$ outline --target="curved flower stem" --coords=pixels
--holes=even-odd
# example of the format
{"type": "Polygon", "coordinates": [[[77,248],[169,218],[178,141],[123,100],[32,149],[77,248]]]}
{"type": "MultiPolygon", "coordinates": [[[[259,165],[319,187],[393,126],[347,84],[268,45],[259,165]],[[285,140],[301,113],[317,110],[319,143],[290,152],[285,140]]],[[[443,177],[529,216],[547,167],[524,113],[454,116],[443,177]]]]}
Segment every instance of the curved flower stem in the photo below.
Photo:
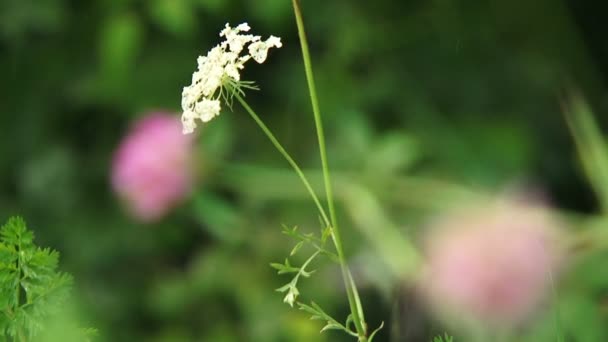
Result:
{"type": "Polygon", "coordinates": [[[234,96],[241,104],[254,120],[266,135],[275,147],[283,156],[296,172],[311,196],[318,209],[322,219],[326,225],[330,226],[330,221],[318,197],[301,169],[298,165],[280,143],[269,129],[250,106],[246,102],[240,94],[235,91],[234,96]]]}
{"type": "Polygon", "coordinates": [[[367,341],[367,337],[366,326],[361,305],[355,284],[347,265],[343,250],[340,232],[335,211],[330,174],[327,158],[324,132],[313,74],[310,55],[303,22],[302,14],[300,8],[299,0],[292,0],[300,40],[306,75],[312,106],[318,141],[324,181],[331,221],[332,233],[332,237],[339,257],[342,274],[353,320],[359,337],[359,341],[363,342],[367,341]]]}

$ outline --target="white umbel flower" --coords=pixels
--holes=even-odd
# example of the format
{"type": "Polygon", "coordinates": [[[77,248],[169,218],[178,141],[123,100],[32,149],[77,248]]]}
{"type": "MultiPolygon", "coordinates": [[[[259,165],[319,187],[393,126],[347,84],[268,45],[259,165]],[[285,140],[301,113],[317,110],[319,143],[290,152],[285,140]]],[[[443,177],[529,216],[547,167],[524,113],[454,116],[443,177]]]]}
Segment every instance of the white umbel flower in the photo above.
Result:
{"type": "Polygon", "coordinates": [[[273,47],[280,48],[282,44],[280,38],[271,35],[267,40],[262,41],[260,36],[242,33],[250,30],[248,23],[243,23],[232,29],[228,23],[219,35],[226,39],[208,52],[206,56],[199,56],[197,60],[198,68],[193,74],[191,85],[183,88],[182,97],[182,121],[184,134],[192,133],[197,126],[196,121],[208,122],[220,113],[221,107],[219,98],[222,94],[222,87],[227,84],[238,87],[241,80],[240,73],[246,62],[252,59],[261,64],[266,60],[269,49],[273,47]]]}
{"type": "Polygon", "coordinates": [[[275,47],[279,48],[283,46],[279,38],[274,36],[270,36],[266,41],[257,41],[250,44],[248,48],[250,56],[258,63],[263,63],[267,57],[267,53],[270,47],[275,47]]]}

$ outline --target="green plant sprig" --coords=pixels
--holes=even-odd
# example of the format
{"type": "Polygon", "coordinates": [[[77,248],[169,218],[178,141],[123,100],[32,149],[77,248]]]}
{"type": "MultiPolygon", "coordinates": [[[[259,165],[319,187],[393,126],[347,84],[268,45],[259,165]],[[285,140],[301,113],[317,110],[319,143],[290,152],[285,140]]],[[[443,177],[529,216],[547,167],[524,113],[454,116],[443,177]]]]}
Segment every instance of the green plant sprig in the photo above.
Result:
{"type": "Polygon", "coordinates": [[[439,335],[434,337],[432,342],[453,342],[453,337],[449,335],[446,333],[443,334],[445,335],[439,335]]]}
{"type": "Polygon", "coordinates": [[[329,330],[341,330],[354,337],[358,337],[357,333],[350,328],[350,326],[353,322],[352,321],[352,315],[348,316],[345,323],[341,324],[332,317],[322,310],[320,306],[312,301],[310,306],[302,303],[298,303],[298,307],[302,310],[310,314],[312,320],[321,320],[326,321],[326,325],[322,328],[320,332],[323,332],[329,330]]]}
{"type": "Polygon", "coordinates": [[[273,263],[270,266],[278,270],[278,274],[295,273],[295,275],[290,282],[279,288],[275,290],[283,293],[287,292],[283,301],[293,307],[293,305],[299,295],[299,291],[297,288],[297,283],[300,277],[300,276],[308,278],[316,271],[307,271],[306,268],[320,253],[320,251],[316,251],[307,259],[301,267],[294,267],[289,263],[288,259],[285,260],[285,264],[273,263]]]}
{"type": "MultiPolygon", "coordinates": [[[[242,88],[257,89],[253,83],[227,82],[223,85],[228,93],[222,96],[231,105],[233,97],[238,101],[261,129],[281,155],[285,158],[301,180],[316,206],[320,215],[324,229],[322,236],[327,237],[331,236],[336,252],[335,254],[324,249],[320,249],[318,244],[314,242],[311,236],[301,235],[296,235],[301,241],[291,250],[293,255],[304,243],[308,242],[317,247],[317,251],[308,259],[302,267],[298,268],[288,265],[288,260],[283,264],[272,264],[271,266],[278,269],[280,273],[296,273],[291,282],[277,290],[281,292],[287,292],[284,301],[292,306],[299,293],[296,285],[301,275],[305,277],[310,274],[304,269],[316,256],[322,253],[337,261],[340,267],[350,309],[350,315],[359,342],[368,342],[369,340],[362,306],[358,291],[347,263],[343,248],[335,207],[325,142],[325,138],[312,70],[310,54],[308,48],[302,17],[298,0],[293,0],[293,4],[302,51],[306,76],[311,100],[318,141],[323,173],[323,178],[329,215],[327,215],[326,211],[320,200],[303,171],[257,114],[247,103],[244,98],[245,94],[242,88]]],[[[376,333],[384,325],[381,325],[370,337],[376,333]]]]}
{"type": "Polygon", "coordinates": [[[48,248],[36,247],[33,242],[34,236],[32,232],[27,230],[25,222],[19,217],[14,217],[9,219],[7,223],[0,228],[0,301],[2,309],[0,313],[0,336],[10,338],[16,341],[27,341],[37,335],[44,329],[46,320],[59,310],[61,306],[68,296],[72,282],[72,278],[69,274],[57,271],[59,253],[48,248]]]}
{"type": "Polygon", "coordinates": [[[300,233],[297,226],[290,228],[284,225],[283,228],[283,234],[293,237],[297,242],[290,252],[290,256],[295,255],[304,245],[308,245],[315,249],[314,253],[307,259],[301,267],[293,267],[287,257],[284,263],[271,263],[270,266],[278,271],[278,275],[285,274],[295,273],[295,275],[289,283],[277,289],[276,291],[286,293],[283,301],[293,307],[300,293],[297,287],[297,282],[301,276],[307,278],[311,276],[314,271],[307,271],[306,268],[318,255],[323,254],[329,257],[331,261],[338,262],[337,256],[325,248],[325,245],[330,233],[328,228],[322,229],[320,238],[311,233],[300,233]]]}
{"type": "Polygon", "coordinates": [[[284,225],[282,233],[293,238],[298,241],[291,251],[290,256],[294,256],[304,244],[309,244],[313,247],[318,251],[326,256],[331,260],[339,264],[339,258],[335,253],[330,251],[325,248],[326,241],[331,234],[331,228],[329,227],[322,229],[321,233],[321,237],[317,237],[314,233],[303,233],[299,232],[297,226],[290,228],[284,225]]]}

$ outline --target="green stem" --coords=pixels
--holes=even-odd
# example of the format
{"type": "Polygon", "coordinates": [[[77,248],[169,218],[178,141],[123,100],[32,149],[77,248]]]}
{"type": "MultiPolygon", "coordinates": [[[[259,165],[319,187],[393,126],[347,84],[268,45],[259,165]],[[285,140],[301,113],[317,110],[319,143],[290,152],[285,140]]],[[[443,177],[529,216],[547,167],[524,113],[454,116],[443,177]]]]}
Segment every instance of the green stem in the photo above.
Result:
{"type": "Polygon", "coordinates": [[[337,221],[335,213],[332,188],[329,168],[327,160],[325,142],[324,132],[317,96],[312,69],[311,60],[306,35],[304,30],[303,21],[299,5],[299,0],[293,0],[293,4],[296,18],[303,57],[305,69],[306,77],[309,89],[317,135],[324,180],[331,220],[337,235],[339,236],[338,228],[336,224],[337,221]]]}
{"type": "Polygon", "coordinates": [[[347,266],[343,250],[341,237],[334,205],[333,194],[329,168],[327,158],[324,132],[314,79],[311,60],[300,7],[299,0],[292,0],[296,20],[303,58],[305,70],[312,106],[318,141],[324,181],[332,227],[332,236],[338,255],[352,316],[360,341],[366,341],[366,329],[362,309],[354,282],[347,266]]]}
{"type": "Polygon", "coordinates": [[[296,283],[301,275],[305,272],[305,268],[312,262],[314,258],[321,253],[321,250],[318,250],[310,256],[300,268],[300,269],[297,274],[294,278],[293,282],[296,283]]]}
{"type": "Polygon", "coordinates": [[[296,172],[314,201],[325,224],[330,225],[330,222],[321,203],[311,185],[301,169],[298,165],[280,143],[269,129],[250,106],[246,102],[239,93],[235,91],[234,95],[241,104],[254,120],[266,135],[275,147],[283,156],[296,172]]]}
{"type": "MultiPolygon", "coordinates": [[[[15,291],[15,314],[22,307],[21,298],[22,294],[21,293],[22,283],[24,275],[22,266],[24,263],[22,256],[23,255],[22,250],[22,244],[21,233],[19,239],[17,246],[17,250],[18,256],[16,263],[17,272],[18,276],[17,287],[15,291]]],[[[20,342],[25,342],[26,340],[25,334],[22,327],[18,326],[17,334],[16,339],[20,342]]]]}

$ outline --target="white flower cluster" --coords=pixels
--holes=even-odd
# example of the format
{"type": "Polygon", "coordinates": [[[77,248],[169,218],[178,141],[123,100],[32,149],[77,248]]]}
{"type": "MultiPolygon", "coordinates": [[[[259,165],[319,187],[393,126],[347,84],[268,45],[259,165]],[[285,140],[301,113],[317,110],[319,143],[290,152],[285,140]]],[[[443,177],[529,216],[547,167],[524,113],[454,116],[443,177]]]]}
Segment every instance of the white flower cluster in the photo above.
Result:
{"type": "Polygon", "coordinates": [[[206,56],[199,56],[197,60],[198,70],[192,74],[192,84],[184,88],[182,94],[182,121],[184,134],[192,133],[197,126],[195,120],[199,119],[203,122],[208,122],[219,114],[221,108],[220,103],[222,88],[227,82],[238,86],[240,79],[239,70],[244,68],[244,64],[250,59],[254,59],[258,63],[263,63],[266,59],[268,51],[271,47],[281,48],[282,44],[280,38],[271,35],[267,40],[262,41],[260,36],[241,33],[250,31],[248,23],[243,23],[232,29],[228,23],[220,33],[220,37],[226,37],[224,41],[209,51],[206,56]],[[244,48],[248,45],[247,53],[243,54],[244,48]]]}

